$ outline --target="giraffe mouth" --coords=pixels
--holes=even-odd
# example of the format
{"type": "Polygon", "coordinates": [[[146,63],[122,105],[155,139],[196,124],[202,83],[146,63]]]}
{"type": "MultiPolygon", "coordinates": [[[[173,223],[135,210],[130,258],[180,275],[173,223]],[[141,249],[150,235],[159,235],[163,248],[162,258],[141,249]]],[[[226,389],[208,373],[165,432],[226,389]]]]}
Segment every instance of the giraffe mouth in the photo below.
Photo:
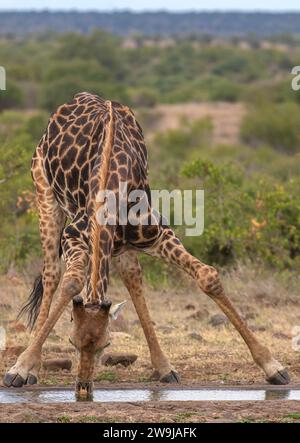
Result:
{"type": "Polygon", "coordinates": [[[91,381],[77,381],[76,383],[75,390],[76,400],[79,401],[91,401],[93,398],[93,382],[91,381]]]}

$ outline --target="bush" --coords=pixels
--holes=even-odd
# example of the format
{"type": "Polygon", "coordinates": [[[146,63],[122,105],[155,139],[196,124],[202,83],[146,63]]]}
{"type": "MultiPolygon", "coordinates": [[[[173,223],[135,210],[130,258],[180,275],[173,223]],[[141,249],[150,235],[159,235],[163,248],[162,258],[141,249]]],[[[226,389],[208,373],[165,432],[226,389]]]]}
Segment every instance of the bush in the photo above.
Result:
{"type": "Polygon", "coordinates": [[[300,183],[299,178],[289,180],[285,185],[276,183],[272,180],[257,176],[255,180],[247,180],[241,169],[231,164],[218,166],[207,160],[198,160],[186,165],[183,170],[183,175],[196,180],[197,188],[205,189],[205,228],[202,237],[186,237],[185,242],[188,249],[195,255],[208,262],[224,266],[249,258],[254,261],[259,261],[280,269],[297,267],[300,263],[300,199],[298,191],[300,183]]]}
{"type": "Polygon", "coordinates": [[[241,129],[241,135],[244,141],[252,145],[256,146],[260,144],[268,144],[274,148],[280,150],[290,153],[295,152],[300,146],[300,108],[298,105],[291,103],[283,103],[285,104],[273,105],[264,105],[260,107],[253,107],[244,119],[241,129]]]}
{"type": "Polygon", "coordinates": [[[24,103],[24,95],[22,89],[13,82],[9,81],[7,81],[6,88],[7,89],[3,91],[0,91],[0,111],[7,109],[17,108],[21,107],[24,103]]]}
{"type": "Polygon", "coordinates": [[[155,106],[158,102],[159,97],[157,93],[154,89],[144,88],[138,88],[140,89],[136,89],[130,90],[129,95],[129,102],[131,106],[136,107],[146,107],[151,108],[155,106]]]}
{"type": "Polygon", "coordinates": [[[11,111],[7,111],[1,114],[0,127],[0,245],[1,254],[0,270],[5,272],[12,263],[19,265],[24,264],[30,256],[35,255],[40,249],[37,215],[32,209],[33,203],[32,195],[33,188],[30,173],[30,163],[33,152],[42,134],[45,121],[45,114],[28,115],[11,111]]]}

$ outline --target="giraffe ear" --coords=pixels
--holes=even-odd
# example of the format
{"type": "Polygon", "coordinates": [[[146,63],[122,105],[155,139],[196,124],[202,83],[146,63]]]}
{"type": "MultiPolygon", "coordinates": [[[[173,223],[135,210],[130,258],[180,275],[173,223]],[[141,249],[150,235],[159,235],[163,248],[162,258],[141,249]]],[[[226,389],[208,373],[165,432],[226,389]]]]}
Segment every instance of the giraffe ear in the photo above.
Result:
{"type": "Polygon", "coordinates": [[[127,300],[126,300],[122,302],[113,306],[110,311],[110,317],[114,320],[116,320],[118,316],[124,307],[127,302],[127,300]]]}

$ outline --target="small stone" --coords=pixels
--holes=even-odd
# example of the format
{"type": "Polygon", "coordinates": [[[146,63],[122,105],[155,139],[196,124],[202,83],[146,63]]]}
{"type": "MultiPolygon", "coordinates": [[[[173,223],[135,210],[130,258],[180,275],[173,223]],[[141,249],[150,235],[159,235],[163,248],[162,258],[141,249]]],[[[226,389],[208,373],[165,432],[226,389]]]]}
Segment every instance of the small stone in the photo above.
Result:
{"type": "Polygon", "coordinates": [[[200,334],[195,332],[192,332],[188,334],[189,339],[190,338],[201,342],[202,341],[203,343],[204,339],[200,334]]]}
{"type": "Polygon", "coordinates": [[[254,326],[250,328],[253,332],[264,332],[268,329],[266,327],[262,326],[254,326]]]}
{"type": "Polygon", "coordinates": [[[134,354],[112,353],[107,353],[109,354],[104,354],[102,358],[101,359],[101,363],[106,366],[115,366],[118,364],[120,364],[125,367],[131,365],[137,360],[138,356],[134,354]]]}
{"type": "Polygon", "coordinates": [[[173,326],[163,325],[162,325],[157,327],[157,330],[163,332],[165,334],[169,334],[173,332],[175,328],[173,326]]]}
{"type": "Polygon", "coordinates": [[[209,313],[207,309],[205,308],[201,309],[200,309],[195,312],[187,317],[187,320],[201,320],[206,319],[209,315],[209,313]]]}
{"type": "Polygon", "coordinates": [[[291,339],[291,337],[280,331],[276,332],[273,335],[273,337],[278,338],[276,339],[289,340],[291,339]]]}
{"type": "Polygon", "coordinates": [[[72,361],[69,359],[47,359],[42,362],[43,369],[53,371],[66,370],[70,371],[72,367],[72,361]]]}
{"type": "Polygon", "coordinates": [[[212,316],[211,316],[210,320],[210,324],[214,327],[218,327],[219,326],[228,324],[229,322],[226,316],[221,314],[216,314],[212,316]]]}
{"type": "Polygon", "coordinates": [[[45,351],[45,353],[51,352],[54,353],[61,353],[59,354],[68,353],[73,353],[75,352],[75,348],[70,346],[66,347],[62,347],[59,345],[50,345],[46,347],[44,351],[45,351]]]}
{"type": "Polygon", "coordinates": [[[192,310],[196,309],[195,305],[190,303],[186,305],[185,305],[184,309],[187,310],[192,310]]]}

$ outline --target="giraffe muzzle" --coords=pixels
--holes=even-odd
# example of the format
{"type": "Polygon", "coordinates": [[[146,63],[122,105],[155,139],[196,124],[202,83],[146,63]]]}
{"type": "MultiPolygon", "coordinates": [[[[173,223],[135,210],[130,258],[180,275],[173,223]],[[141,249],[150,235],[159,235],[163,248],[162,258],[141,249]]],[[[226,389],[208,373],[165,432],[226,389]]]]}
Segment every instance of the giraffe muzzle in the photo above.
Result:
{"type": "Polygon", "coordinates": [[[75,392],[76,400],[79,401],[89,401],[93,400],[93,382],[91,381],[85,381],[87,382],[81,381],[77,381],[76,384],[75,388],[75,392]]]}

